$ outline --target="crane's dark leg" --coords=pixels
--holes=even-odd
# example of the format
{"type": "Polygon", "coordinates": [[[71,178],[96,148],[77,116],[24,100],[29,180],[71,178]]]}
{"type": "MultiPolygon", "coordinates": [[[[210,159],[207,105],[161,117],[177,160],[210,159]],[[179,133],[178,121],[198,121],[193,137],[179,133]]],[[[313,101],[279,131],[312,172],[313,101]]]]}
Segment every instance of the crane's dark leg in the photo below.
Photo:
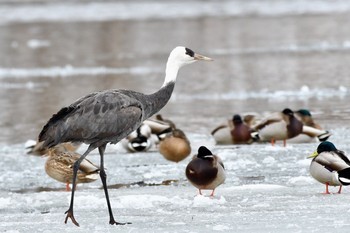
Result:
{"type": "Polygon", "coordinates": [[[73,209],[74,195],[75,191],[76,183],[77,172],[79,168],[81,163],[90,152],[96,148],[96,147],[90,145],[86,152],[74,163],[73,170],[73,177],[71,195],[71,199],[69,208],[65,213],[66,215],[65,222],[66,224],[69,217],[75,225],[79,227],[79,223],[75,220],[73,213],[73,209]]]}
{"type": "Polygon", "coordinates": [[[112,225],[120,225],[131,224],[129,223],[120,223],[115,221],[110,203],[109,197],[106,180],[106,175],[104,167],[104,153],[106,146],[106,144],[103,144],[105,145],[99,147],[100,159],[100,176],[103,186],[107,203],[110,219],[109,223],[112,225]]]}

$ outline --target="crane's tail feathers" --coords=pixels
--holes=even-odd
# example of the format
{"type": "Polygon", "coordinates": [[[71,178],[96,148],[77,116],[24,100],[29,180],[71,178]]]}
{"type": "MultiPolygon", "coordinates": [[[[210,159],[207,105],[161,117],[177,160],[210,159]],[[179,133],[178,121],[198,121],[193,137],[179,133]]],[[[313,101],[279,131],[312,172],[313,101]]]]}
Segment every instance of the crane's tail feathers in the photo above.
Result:
{"type": "Polygon", "coordinates": [[[347,169],[344,169],[340,171],[338,171],[338,180],[344,185],[350,185],[350,168],[345,168],[347,169]]]}
{"type": "Polygon", "coordinates": [[[63,108],[51,117],[51,118],[46,124],[43,128],[39,135],[38,140],[40,142],[44,141],[43,146],[45,148],[49,148],[58,144],[59,143],[59,139],[57,138],[61,138],[57,135],[59,133],[59,129],[56,128],[57,124],[55,124],[61,120],[75,109],[75,107],[71,106],[63,108]]]}

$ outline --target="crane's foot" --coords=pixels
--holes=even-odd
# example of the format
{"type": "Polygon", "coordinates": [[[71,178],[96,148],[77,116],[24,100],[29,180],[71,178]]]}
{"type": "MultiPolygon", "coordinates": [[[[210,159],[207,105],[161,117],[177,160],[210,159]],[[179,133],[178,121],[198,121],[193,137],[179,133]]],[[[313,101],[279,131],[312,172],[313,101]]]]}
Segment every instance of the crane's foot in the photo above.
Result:
{"type": "Polygon", "coordinates": [[[131,224],[131,222],[122,223],[118,222],[115,221],[114,218],[111,218],[109,222],[110,225],[124,225],[131,224]]]}
{"type": "Polygon", "coordinates": [[[69,209],[64,213],[67,214],[65,219],[65,223],[66,225],[69,217],[73,223],[77,226],[79,227],[79,223],[75,220],[73,213],[73,210],[71,209],[69,209]]]}

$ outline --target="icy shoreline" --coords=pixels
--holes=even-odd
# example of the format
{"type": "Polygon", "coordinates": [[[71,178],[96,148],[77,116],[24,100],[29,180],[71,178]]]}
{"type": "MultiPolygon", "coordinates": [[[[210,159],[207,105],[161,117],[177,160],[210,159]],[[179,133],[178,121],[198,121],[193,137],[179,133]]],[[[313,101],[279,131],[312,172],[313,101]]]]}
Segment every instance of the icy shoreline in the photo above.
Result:
{"type": "MultiPolygon", "coordinates": [[[[82,227],[75,227],[71,222],[64,224],[64,213],[68,208],[70,193],[63,190],[65,186],[48,177],[43,170],[44,158],[24,155],[23,145],[10,146],[1,150],[1,171],[0,211],[4,220],[0,224],[0,231],[5,232],[87,232],[101,231],[114,232],[116,227],[121,232],[270,232],[322,232],[336,230],[336,232],[347,232],[350,226],[347,216],[350,211],[346,203],[350,202],[350,190],[345,186],[343,194],[323,195],[324,187],[310,177],[308,170],[309,161],[306,156],[315,149],[316,144],[292,144],[284,148],[279,145],[275,147],[265,144],[225,147],[211,145],[215,152],[221,156],[227,169],[227,178],[226,183],[218,187],[214,198],[197,195],[197,190],[188,183],[183,173],[189,158],[177,164],[166,161],[156,150],[145,153],[126,154],[117,146],[111,147],[106,156],[106,162],[111,202],[117,221],[133,222],[129,226],[109,226],[108,221],[108,213],[100,181],[79,186],[76,193],[75,212],[76,218],[82,227]]],[[[331,141],[338,141],[338,146],[346,151],[350,150],[343,139],[344,130],[336,130],[331,141]]],[[[197,138],[191,138],[195,145],[199,143],[211,144],[208,142],[199,142],[197,138]]],[[[94,152],[89,159],[98,161],[98,155],[94,152]]]]}

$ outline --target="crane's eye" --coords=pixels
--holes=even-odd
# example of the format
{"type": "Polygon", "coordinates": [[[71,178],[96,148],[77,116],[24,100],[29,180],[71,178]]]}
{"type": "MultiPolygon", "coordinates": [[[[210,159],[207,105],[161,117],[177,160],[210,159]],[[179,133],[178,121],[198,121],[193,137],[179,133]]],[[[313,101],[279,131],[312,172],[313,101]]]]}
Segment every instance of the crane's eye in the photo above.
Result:
{"type": "Polygon", "coordinates": [[[190,57],[194,57],[194,53],[195,54],[191,49],[187,48],[185,48],[186,52],[186,54],[190,56],[190,57]]]}

